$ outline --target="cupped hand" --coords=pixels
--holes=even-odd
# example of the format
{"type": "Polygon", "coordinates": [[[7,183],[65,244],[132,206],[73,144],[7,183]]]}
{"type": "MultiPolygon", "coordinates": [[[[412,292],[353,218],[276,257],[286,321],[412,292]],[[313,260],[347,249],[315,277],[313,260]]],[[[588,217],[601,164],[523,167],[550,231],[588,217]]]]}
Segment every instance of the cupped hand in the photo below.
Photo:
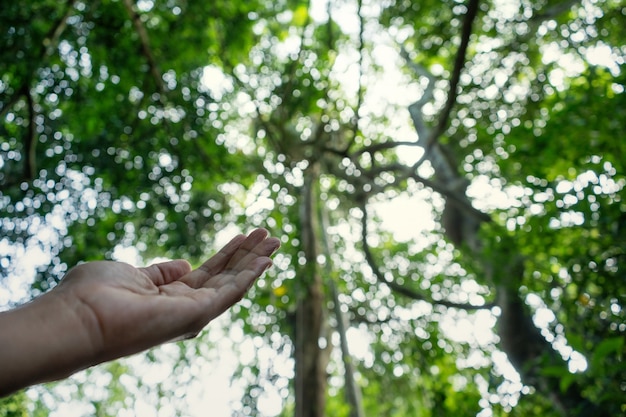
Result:
{"type": "Polygon", "coordinates": [[[86,263],[72,269],[53,292],[77,315],[82,328],[75,330],[85,332],[84,340],[96,363],[138,352],[164,342],[178,338],[195,336],[204,326],[242,298],[253,283],[271,264],[269,256],[277,250],[280,244],[278,239],[268,237],[268,231],[258,228],[248,236],[239,235],[197,269],[192,271],[188,261],[178,260],[157,264],[144,268],[136,268],[124,263],[107,261],[86,263]]]}

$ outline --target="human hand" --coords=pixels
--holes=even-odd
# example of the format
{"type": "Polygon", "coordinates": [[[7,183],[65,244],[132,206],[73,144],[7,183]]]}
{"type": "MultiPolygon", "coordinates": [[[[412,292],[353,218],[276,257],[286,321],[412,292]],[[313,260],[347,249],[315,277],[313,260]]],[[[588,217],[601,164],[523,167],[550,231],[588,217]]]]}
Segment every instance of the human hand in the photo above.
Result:
{"type": "Polygon", "coordinates": [[[136,268],[122,262],[90,262],[73,268],[53,290],[20,307],[0,314],[0,397],[32,384],[64,378],[81,369],[112,359],[132,354],[173,339],[194,336],[208,323],[242,298],[248,288],[271,264],[270,256],[279,246],[279,239],[269,238],[266,229],[257,229],[248,236],[241,235],[232,239],[226,246],[193,272],[188,262],[179,260],[153,265],[146,268],[136,268]]]}
{"type": "Polygon", "coordinates": [[[118,262],[90,262],[73,268],[53,291],[75,312],[82,324],[85,347],[92,352],[93,364],[135,353],[170,340],[183,337],[193,337],[208,323],[242,298],[253,283],[271,264],[269,256],[281,246],[277,238],[268,238],[267,230],[257,229],[247,237],[241,235],[234,238],[221,250],[193,272],[189,263],[182,259],[153,265],[145,268],[135,268],[127,264],[118,262]]]}

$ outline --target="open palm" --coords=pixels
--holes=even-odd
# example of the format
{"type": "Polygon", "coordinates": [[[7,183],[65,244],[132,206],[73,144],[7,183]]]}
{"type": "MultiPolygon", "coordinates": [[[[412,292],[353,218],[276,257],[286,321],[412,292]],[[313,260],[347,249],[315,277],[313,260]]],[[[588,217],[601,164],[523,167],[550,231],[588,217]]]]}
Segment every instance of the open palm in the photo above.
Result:
{"type": "Polygon", "coordinates": [[[179,260],[158,264],[145,268],[136,268],[124,263],[107,261],[86,263],[71,270],[55,290],[76,313],[84,327],[85,341],[90,347],[97,362],[132,354],[172,339],[194,336],[209,322],[242,298],[249,287],[271,264],[270,255],[280,246],[277,238],[269,238],[265,229],[256,229],[248,237],[241,235],[234,238],[222,249],[197,269],[192,271],[188,262],[179,260]]]}

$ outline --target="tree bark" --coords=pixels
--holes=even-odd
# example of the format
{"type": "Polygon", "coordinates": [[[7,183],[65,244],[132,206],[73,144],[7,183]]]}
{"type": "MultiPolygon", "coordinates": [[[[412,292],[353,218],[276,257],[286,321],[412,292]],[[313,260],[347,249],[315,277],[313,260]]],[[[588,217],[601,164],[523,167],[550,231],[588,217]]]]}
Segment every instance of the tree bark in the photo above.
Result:
{"type": "Polygon", "coordinates": [[[302,245],[306,262],[303,268],[302,276],[298,277],[300,288],[298,292],[298,302],[296,310],[295,343],[295,400],[296,404],[295,417],[323,417],[325,410],[326,389],[327,381],[326,374],[327,356],[320,344],[320,339],[322,335],[324,299],[322,280],[317,262],[317,257],[319,252],[316,234],[318,227],[316,212],[316,187],[319,171],[317,164],[312,164],[305,173],[300,214],[302,245]]]}

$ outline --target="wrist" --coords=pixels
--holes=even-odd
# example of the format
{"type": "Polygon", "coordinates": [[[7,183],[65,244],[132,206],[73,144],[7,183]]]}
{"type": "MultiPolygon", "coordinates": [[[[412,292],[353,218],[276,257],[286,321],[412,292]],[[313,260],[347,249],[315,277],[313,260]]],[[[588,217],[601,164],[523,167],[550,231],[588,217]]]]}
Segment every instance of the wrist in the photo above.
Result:
{"type": "Polygon", "coordinates": [[[78,311],[73,311],[73,306],[54,290],[24,305],[8,312],[0,313],[0,370],[0,396],[34,384],[56,380],[66,377],[77,371],[93,364],[95,355],[81,318],[78,311]]]}

